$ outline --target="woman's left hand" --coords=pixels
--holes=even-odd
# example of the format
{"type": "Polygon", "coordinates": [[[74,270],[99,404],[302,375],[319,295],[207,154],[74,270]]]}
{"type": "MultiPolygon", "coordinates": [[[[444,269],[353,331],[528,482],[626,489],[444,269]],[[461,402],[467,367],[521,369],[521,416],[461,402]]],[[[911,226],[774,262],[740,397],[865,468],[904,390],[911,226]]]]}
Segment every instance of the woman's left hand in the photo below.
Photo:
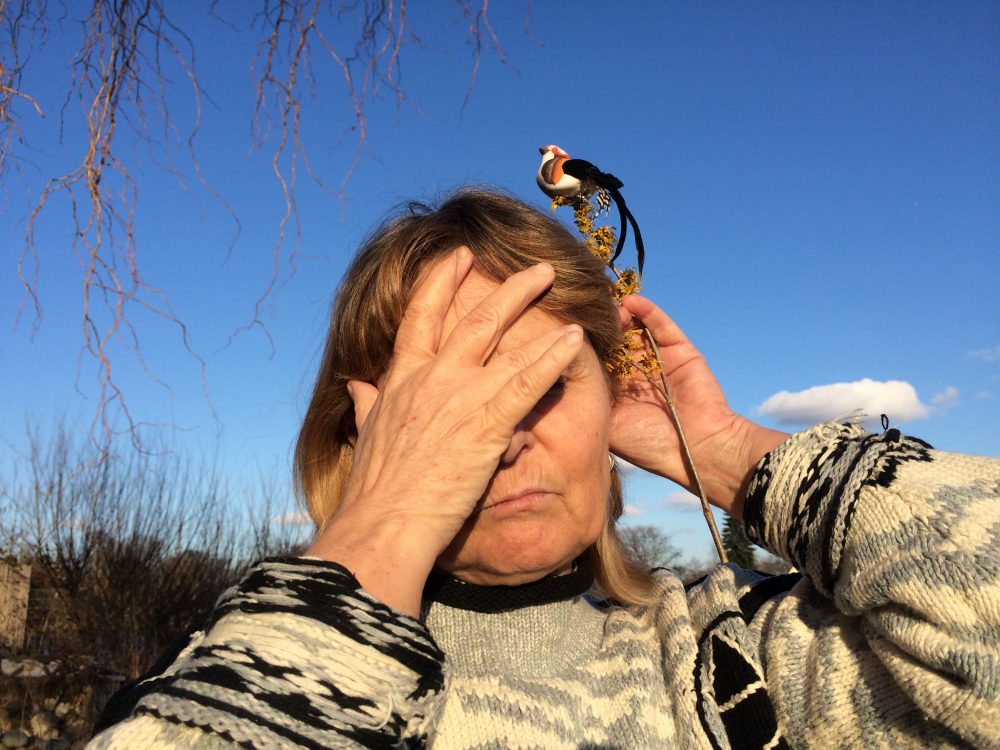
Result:
{"type": "MultiPolygon", "coordinates": [[[[730,408],[722,391],[704,358],[672,320],[650,300],[631,294],[621,301],[620,313],[623,329],[648,327],[658,345],[665,376],[690,449],[708,497],[716,505],[730,512],[742,514],[742,485],[761,457],[784,439],[785,435],[759,426],[737,414],[730,408]]],[[[631,463],[672,480],[694,492],[695,484],[685,461],[677,431],[661,392],[636,368],[631,379],[620,391],[611,415],[611,450],[631,463]]],[[[659,386],[659,375],[653,375],[659,386]]]]}

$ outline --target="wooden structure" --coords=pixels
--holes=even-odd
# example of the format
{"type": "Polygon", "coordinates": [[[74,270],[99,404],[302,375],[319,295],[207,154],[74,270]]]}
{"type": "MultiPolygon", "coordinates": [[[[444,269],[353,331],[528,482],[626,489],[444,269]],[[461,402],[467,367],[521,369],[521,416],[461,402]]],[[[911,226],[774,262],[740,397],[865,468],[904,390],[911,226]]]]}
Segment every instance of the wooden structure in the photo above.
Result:
{"type": "Polygon", "coordinates": [[[23,647],[30,589],[31,567],[29,563],[19,563],[0,561],[0,650],[18,652],[23,647]]]}

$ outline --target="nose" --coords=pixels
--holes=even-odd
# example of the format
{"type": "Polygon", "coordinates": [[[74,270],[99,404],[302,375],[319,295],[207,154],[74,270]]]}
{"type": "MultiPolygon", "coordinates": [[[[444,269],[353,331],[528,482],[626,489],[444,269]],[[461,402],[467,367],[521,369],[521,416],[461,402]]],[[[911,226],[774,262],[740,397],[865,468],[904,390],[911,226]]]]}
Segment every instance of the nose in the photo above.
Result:
{"type": "Polygon", "coordinates": [[[513,434],[510,442],[500,459],[499,466],[505,466],[512,464],[520,453],[534,445],[535,439],[532,426],[523,421],[518,425],[513,434]]]}

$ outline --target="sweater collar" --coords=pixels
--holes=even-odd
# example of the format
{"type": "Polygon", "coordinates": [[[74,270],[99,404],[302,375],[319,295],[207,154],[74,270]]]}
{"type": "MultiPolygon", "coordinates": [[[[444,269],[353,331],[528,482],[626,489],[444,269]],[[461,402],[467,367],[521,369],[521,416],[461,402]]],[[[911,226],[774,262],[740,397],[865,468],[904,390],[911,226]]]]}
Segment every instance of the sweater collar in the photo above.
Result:
{"type": "Polygon", "coordinates": [[[516,586],[486,586],[463,582],[452,576],[435,571],[429,577],[423,593],[425,609],[434,601],[452,608],[482,613],[498,613],[572,599],[588,591],[594,583],[594,570],[585,556],[574,561],[573,571],[562,575],[550,575],[536,581],[516,586]]]}

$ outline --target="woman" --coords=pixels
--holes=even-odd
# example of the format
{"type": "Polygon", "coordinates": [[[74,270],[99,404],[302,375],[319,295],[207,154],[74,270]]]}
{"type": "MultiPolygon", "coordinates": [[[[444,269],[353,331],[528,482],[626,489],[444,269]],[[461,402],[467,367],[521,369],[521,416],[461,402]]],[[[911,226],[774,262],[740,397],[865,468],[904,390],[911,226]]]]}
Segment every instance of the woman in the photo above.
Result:
{"type": "Polygon", "coordinates": [[[872,436],[851,425],[824,425],[789,438],[733,414],[703,359],[664,313],[637,295],[613,304],[603,270],[557,222],[506,196],[468,190],[433,211],[419,207],[380,228],[362,247],[337,296],[327,347],[295,456],[299,486],[320,531],[305,558],[263,561],[223,597],[202,630],[115,704],[113,722],[92,746],[417,747],[615,747],[1000,746],[1000,509],[1000,461],[941,453],[894,430],[872,436]],[[772,578],[724,565],[687,591],[671,573],[645,573],[628,560],[614,530],[623,505],[611,452],[690,488],[673,428],[655,391],[641,379],[615,383],[603,367],[627,328],[641,320],[655,336],[706,491],[714,504],[744,520],[750,537],[805,572],[772,578]],[[581,596],[595,579],[605,602],[581,596]]]}

